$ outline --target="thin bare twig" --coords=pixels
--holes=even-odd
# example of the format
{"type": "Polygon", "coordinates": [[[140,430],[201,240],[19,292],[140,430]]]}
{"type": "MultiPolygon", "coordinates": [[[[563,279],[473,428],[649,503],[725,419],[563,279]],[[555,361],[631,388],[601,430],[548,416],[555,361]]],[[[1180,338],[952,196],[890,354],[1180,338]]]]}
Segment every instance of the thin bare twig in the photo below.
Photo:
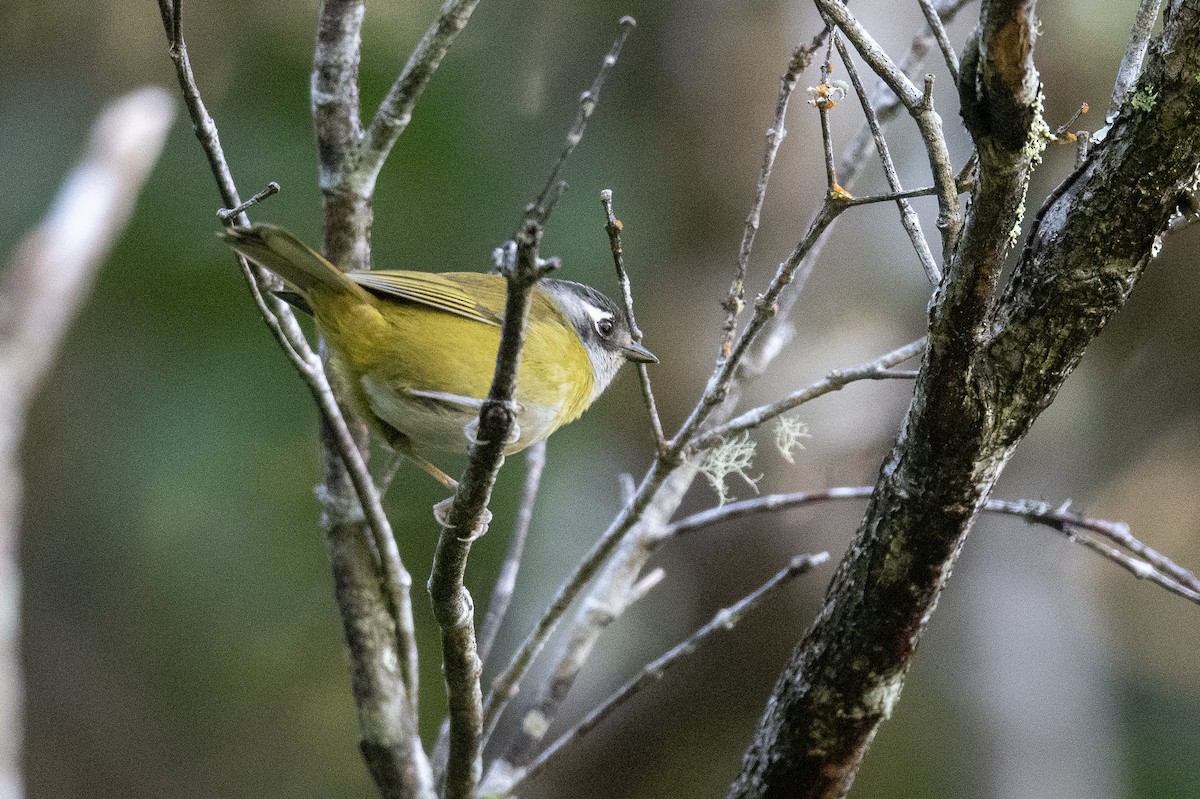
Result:
{"type": "MultiPolygon", "coordinates": [[[[1031,523],[1051,528],[1065,535],[1068,539],[1105,557],[1141,579],[1147,579],[1165,589],[1194,603],[1200,604],[1200,577],[1135,538],[1124,523],[1092,518],[1068,510],[1066,505],[1055,508],[1044,502],[1030,500],[1012,501],[988,499],[982,508],[986,512],[1019,517],[1031,523]],[[1099,535],[1115,543],[1116,547],[1098,541],[1088,533],[1099,535]]],[[[699,512],[674,522],[663,530],[665,536],[682,536],[725,522],[753,515],[790,509],[827,501],[868,499],[874,491],[874,486],[833,487],[818,491],[768,495],[736,502],[699,512]]]]}
{"type": "Polygon", "coordinates": [[[563,749],[579,740],[641,690],[663,678],[668,671],[718,633],[732,630],[743,617],[760,606],[773,593],[797,577],[826,562],[829,557],[827,551],[818,554],[798,556],[761,586],[737,602],[718,611],[710,621],[695,631],[683,641],[646,666],[635,676],[606,698],[573,727],[558,738],[531,762],[529,766],[517,774],[509,790],[539,774],[563,749]]]}
{"type": "Polygon", "coordinates": [[[933,109],[929,90],[932,84],[930,76],[926,76],[925,91],[918,89],[899,67],[874,40],[868,32],[839,0],[815,0],[824,18],[833,20],[851,42],[864,60],[888,85],[911,115],[920,133],[938,192],[939,213],[937,226],[943,236],[943,261],[955,249],[962,225],[962,216],[959,210],[955,176],[939,115],[933,109]]]}
{"type": "Polygon", "coordinates": [[[278,182],[272,181],[265,188],[234,208],[220,209],[216,212],[217,217],[224,223],[228,223],[234,218],[242,214],[255,205],[276,194],[282,189],[278,182]]]}
{"type": "MultiPolygon", "coordinates": [[[[812,101],[818,111],[822,139],[824,160],[827,178],[827,192],[831,195],[837,195],[843,192],[838,182],[829,119],[829,112],[839,102],[841,91],[831,84],[833,38],[831,36],[824,61],[820,68],[820,82],[813,94],[812,101]]],[[[826,30],[831,30],[832,24],[827,21],[826,30]]]]}
{"type": "Polygon", "coordinates": [[[1087,547],[1127,569],[1140,579],[1147,579],[1200,605],[1200,579],[1191,571],[1181,566],[1134,537],[1125,523],[1091,518],[1068,510],[1068,504],[1053,510],[1047,503],[1027,500],[1014,502],[1010,501],[989,500],[986,510],[1019,516],[1028,520],[1054,527],[1074,541],[1087,547]],[[1085,531],[1105,538],[1133,553],[1133,557],[1084,535],[1080,535],[1077,531],[1085,531]]]}
{"type": "Polygon", "coordinates": [[[947,68],[953,80],[957,82],[959,75],[959,63],[957,54],[953,45],[950,40],[938,11],[930,0],[918,0],[922,12],[941,52],[947,68]]]}
{"type": "Polygon", "coordinates": [[[786,260],[780,264],[767,289],[756,301],[754,315],[738,338],[728,359],[716,366],[702,397],[670,442],[671,453],[680,454],[691,447],[693,438],[715,408],[725,402],[740,365],[758,336],[778,312],[778,300],[811,249],[817,245],[823,233],[846,207],[834,197],[827,197],[804,236],[786,260]]]}
{"type": "Polygon", "coordinates": [[[834,500],[869,499],[874,486],[855,486],[850,487],[836,487],[815,491],[765,495],[745,500],[736,501],[695,513],[671,523],[664,531],[664,535],[674,537],[683,536],[718,524],[753,515],[791,509],[807,505],[834,500]]]}
{"type": "Polygon", "coordinates": [[[542,441],[533,445],[525,451],[526,474],[521,498],[502,568],[495,584],[481,628],[478,648],[481,661],[486,661],[496,638],[516,587],[516,581],[546,459],[546,442],[542,441]]]}
{"type": "Polygon", "coordinates": [[[722,305],[726,312],[722,333],[722,341],[718,360],[728,358],[731,353],[738,319],[744,307],[745,281],[767,191],[779,150],[787,134],[785,126],[788,105],[801,73],[808,68],[828,33],[827,27],[814,38],[808,46],[796,49],[781,78],[773,121],[766,134],[766,145],[753,199],[745,223],[734,276],[727,296],[722,305]]]}
{"type": "MultiPolygon", "coordinates": [[[[886,203],[928,196],[935,196],[938,191],[937,187],[928,186],[925,187],[871,195],[849,196],[838,197],[838,201],[846,207],[852,207],[870,204],[886,203]]],[[[961,172],[957,180],[959,193],[969,193],[974,183],[970,168],[961,172]]]]}
{"type": "MultiPolygon", "coordinates": [[[[621,239],[622,223],[616,218],[613,207],[612,190],[605,189],[600,192],[606,219],[605,229],[610,241],[610,247],[622,293],[622,297],[634,341],[639,343],[643,342],[643,334],[637,324],[634,313],[632,292],[629,278],[623,263],[623,248],[621,239]]],[[[661,452],[665,447],[665,437],[650,379],[648,364],[638,362],[636,365],[644,401],[647,407],[657,450],[661,452]]]]}
{"type": "MultiPolygon", "coordinates": [[[[889,187],[893,193],[901,193],[902,187],[882,129],[857,70],[840,36],[834,36],[834,42],[865,114],[880,158],[889,187]]],[[[931,284],[935,286],[941,281],[941,270],[935,262],[921,228],[918,216],[906,199],[897,198],[896,202],[900,213],[902,226],[909,237],[918,258],[931,284]]],[[[922,0],[923,6],[928,6],[930,0],[922,0]]]]}
{"type": "Polygon", "coordinates": [[[636,25],[636,20],[630,16],[623,16],[618,20],[619,32],[594,79],[592,86],[581,95],[576,118],[566,137],[564,146],[536,202],[537,206],[545,206],[547,198],[559,183],[559,176],[564,165],[583,137],[588,119],[594,111],[598,103],[601,90],[608,74],[616,63],[626,40],[636,25]]]}
{"type": "Polygon", "coordinates": [[[834,370],[818,381],[776,402],[750,410],[729,421],[706,432],[689,446],[689,452],[698,452],[715,445],[721,441],[756,427],[813,399],[838,390],[855,381],[904,378],[912,377],[911,373],[897,373],[889,371],[891,367],[918,356],[924,351],[927,339],[921,338],[868,362],[846,369],[834,370]]]}

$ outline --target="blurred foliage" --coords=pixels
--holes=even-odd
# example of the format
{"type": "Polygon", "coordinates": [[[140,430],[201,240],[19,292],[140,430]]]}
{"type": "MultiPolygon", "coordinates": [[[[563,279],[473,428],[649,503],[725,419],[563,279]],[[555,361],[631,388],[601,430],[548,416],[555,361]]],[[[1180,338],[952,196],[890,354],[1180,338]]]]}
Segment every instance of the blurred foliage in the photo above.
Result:
{"type": "MultiPolygon", "coordinates": [[[[214,236],[217,195],[187,123],[181,123],[70,339],[32,417],[23,462],[28,479],[23,542],[30,796],[366,796],[372,791],[358,756],[354,714],[312,488],[319,474],[310,400],[258,320],[231,258],[214,236]]],[[[613,290],[597,192],[613,188],[648,342],[664,361],[655,371],[668,427],[678,423],[705,378],[780,72],[793,46],[816,32],[815,13],[802,3],[484,2],[429,88],[379,183],[374,243],[379,264],[434,269],[483,268],[541,183],[621,13],[640,21],[566,176],[570,183],[543,248],[563,257],[568,277],[613,290]]],[[[1108,677],[1094,697],[1112,724],[1072,734],[1118,756],[1101,766],[1115,795],[1180,798],[1200,793],[1195,719],[1200,711],[1197,611],[1035,528],[988,520],[970,543],[893,721],[883,727],[855,797],[989,795],[989,724],[973,703],[1010,660],[973,657],[966,641],[987,627],[976,604],[990,545],[1012,555],[1023,574],[1044,572],[1065,605],[1095,607],[1093,621],[1066,627],[1108,677]]],[[[999,494],[1076,500],[1077,508],[1131,521],[1147,542],[1191,565],[1200,561],[1193,480],[1166,480],[1160,453],[1172,452],[1171,474],[1197,474],[1198,333],[1193,231],[1176,238],[1018,454],[999,494]]],[[[156,9],[144,0],[105,0],[90,4],[7,0],[0,37],[0,259],[42,215],[104,101],[145,81],[175,87],[156,9]]],[[[826,571],[706,650],[587,739],[532,787],[536,795],[722,796],[782,663],[814,612],[826,571]]],[[[244,195],[278,179],[285,190],[255,213],[318,242],[321,213],[307,98],[315,1],[186,2],[185,31],[199,79],[244,195]]],[[[747,400],[763,400],[919,335],[929,291],[889,207],[848,217],[796,313],[797,338],[747,400]]],[[[859,517],[857,507],[818,508],[698,536],[660,556],[669,578],[615,627],[570,708],[577,715],[627,674],[768,576],[795,551],[844,547],[859,517]]],[[[498,648],[504,653],[619,503],[618,472],[644,468],[649,441],[629,375],[582,421],[557,434],[518,599],[498,648]]],[[[813,436],[794,467],[762,454],[769,491],[871,481],[907,402],[905,385],[856,386],[805,411],[813,436]]],[[[1046,5],[1039,51],[1052,127],[1084,101],[1103,110],[1132,13],[1127,3],[1074,1],[1046,5]]],[[[790,248],[823,185],[816,121],[798,96],[759,239],[752,291],[790,248]]],[[[422,729],[432,737],[444,703],[423,584],[436,534],[428,511],[440,490],[408,470],[387,501],[416,583],[423,662],[422,729]]],[[[364,103],[372,109],[437,8],[429,1],[370,7],[362,66],[364,103]]],[[[481,606],[502,553],[522,470],[515,458],[497,492],[495,524],[475,550],[468,583],[481,606]]],[[[866,2],[858,12],[888,48],[903,48],[920,15],[866,2]]],[[[1067,172],[1073,153],[1051,150],[1030,196],[1041,197],[1067,172]]],[[[920,152],[898,131],[897,152],[906,186],[924,183],[920,152]]],[[[1052,687],[1074,674],[1033,668],[1016,677],[1052,687]]],[[[937,95],[950,130],[956,118],[948,79],[937,95]]],[[[842,142],[861,123],[852,111],[834,118],[842,142]]],[[[714,498],[699,486],[688,507],[703,508],[714,498]]],[[[956,42],[971,28],[967,18],[951,27],[956,42]]]]}

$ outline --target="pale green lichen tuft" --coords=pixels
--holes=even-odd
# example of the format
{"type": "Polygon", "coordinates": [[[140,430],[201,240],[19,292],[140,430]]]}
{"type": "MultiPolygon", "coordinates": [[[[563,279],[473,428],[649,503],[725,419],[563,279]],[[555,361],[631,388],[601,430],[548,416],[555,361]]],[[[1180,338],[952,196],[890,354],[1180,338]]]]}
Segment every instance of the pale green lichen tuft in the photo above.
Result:
{"type": "Polygon", "coordinates": [[[782,457],[789,463],[795,463],[793,450],[804,450],[805,448],[800,440],[804,438],[811,438],[807,424],[795,418],[779,417],[775,432],[775,444],[782,457]]]}
{"type": "Polygon", "coordinates": [[[757,483],[763,476],[752,477],[745,471],[751,467],[756,448],[756,442],[750,439],[748,432],[743,432],[740,436],[725,440],[708,452],[698,467],[708,480],[717,494],[719,506],[725,505],[731,496],[725,479],[732,474],[739,476],[757,493],[757,483]]]}
{"type": "Polygon", "coordinates": [[[1153,110],[1158,100],[1158,92],[1148,87],[1140,87],[1133,95],[1130,101],[1132,106],[1136,109],[1143,112],[1149,112],[1153,110]]]}

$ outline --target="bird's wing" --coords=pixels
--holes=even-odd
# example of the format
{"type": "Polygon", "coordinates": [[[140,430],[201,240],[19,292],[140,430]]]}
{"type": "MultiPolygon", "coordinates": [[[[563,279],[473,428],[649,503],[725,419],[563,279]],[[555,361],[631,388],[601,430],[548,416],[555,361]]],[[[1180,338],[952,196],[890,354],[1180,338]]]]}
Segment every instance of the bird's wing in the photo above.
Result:
{"type": "Polygon", "coordinates": [[[503,297],[503,277],[474,273],[431,273],[404,271],[368,271],[346,273],[350,279],[381,298],[413,302],[478,321],[498,326],[502,323],[503,297]],[[497,308],[497,289],[499,289],[499,305],[497,308]]]}

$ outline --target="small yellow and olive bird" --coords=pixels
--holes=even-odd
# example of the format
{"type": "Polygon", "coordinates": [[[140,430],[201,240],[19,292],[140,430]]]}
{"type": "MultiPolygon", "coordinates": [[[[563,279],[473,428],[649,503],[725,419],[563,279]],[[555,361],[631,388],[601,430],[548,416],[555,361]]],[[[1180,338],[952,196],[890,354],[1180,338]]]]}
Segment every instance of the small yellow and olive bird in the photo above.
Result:
{"type": "MultiPolygon", "coordinates": [[[[283,279],[295,292],[280,292],[279,296],[312,315],[329,346],[333,376],[352,407],[373,424],[395,451],[409,458],[451,489],[456,483],[423,456],[424,451],[465,452],[493,376],[506,300],[506,279],[500,275],[468,272],[429,273],[403,270],[344,272],[282,228],[266,224],[224,229],[220,235],[237,252],[283,279]]],[[[576,282],[546,278],[536,284],[531,300],[528,326],[516,386],[517,423],[505,454],[520,451],[579,417],[604,391],[625,361],[658,362],[653,354],[633,338],[626,313],[604,294],[576,282]]]]}

